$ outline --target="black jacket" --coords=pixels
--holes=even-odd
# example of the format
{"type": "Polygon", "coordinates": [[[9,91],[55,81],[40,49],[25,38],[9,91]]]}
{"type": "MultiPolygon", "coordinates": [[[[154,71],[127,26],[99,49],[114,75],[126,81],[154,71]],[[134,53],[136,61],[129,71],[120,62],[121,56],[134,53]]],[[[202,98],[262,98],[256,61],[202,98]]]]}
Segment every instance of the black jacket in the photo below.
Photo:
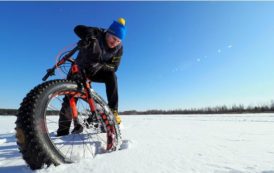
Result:
{"type": "Polygon", "coordinates": [[[74,31],[78,37],[82,40],[94,40],[90,42],[89,46],[81,48],[78,55],[76,59],[76,63],[81,67],[79,68],[84,68],[87,72],[88,74],[93,75],[99,70],[110,71],[116,72],[119,66],[123,52],[123,47],[124,46],[120,45],[112,49],[107,46],[105,38],[106,34],[106,30],[102,29],[103,28],[90,27],[82,25],[79,25],[74,28],[74,31]]]}

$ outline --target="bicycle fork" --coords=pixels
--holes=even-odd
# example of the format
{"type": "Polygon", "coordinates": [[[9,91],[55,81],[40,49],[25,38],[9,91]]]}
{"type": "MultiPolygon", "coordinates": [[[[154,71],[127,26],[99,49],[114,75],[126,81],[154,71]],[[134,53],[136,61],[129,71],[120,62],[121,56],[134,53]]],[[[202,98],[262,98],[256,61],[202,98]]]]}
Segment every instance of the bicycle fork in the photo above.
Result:
{"type": "MultiPolygon", "coordinates": [[[[85,96],[84,96],[86,99],[89,105],[91,112],[94,113],[96,112],[96,108],[95,103],[92,97],[91,96],[90,90],[90,86],[88,82],[86,82],[84,87],[85,91],[85,96]]],[[[73,120],[78,120],[78,112],[76,104],[77,102],[77,98],[76,98],[72,96],[69,100],[70,107],[72,111],[72,116],[73,120]]]]}

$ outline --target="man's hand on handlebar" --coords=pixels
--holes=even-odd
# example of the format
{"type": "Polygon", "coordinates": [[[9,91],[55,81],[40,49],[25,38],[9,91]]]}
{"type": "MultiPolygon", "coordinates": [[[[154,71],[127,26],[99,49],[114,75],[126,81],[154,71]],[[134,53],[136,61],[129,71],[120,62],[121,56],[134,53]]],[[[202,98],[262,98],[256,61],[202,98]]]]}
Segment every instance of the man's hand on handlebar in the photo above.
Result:
{"type": "Polygon", "coordinates": [[[77,44],[78,48],[86,48],[90,46],[92,42],[94,42],[95,39],[97,39],[93,36],[88,36],[84,39],[81,39],[77,44]]]}

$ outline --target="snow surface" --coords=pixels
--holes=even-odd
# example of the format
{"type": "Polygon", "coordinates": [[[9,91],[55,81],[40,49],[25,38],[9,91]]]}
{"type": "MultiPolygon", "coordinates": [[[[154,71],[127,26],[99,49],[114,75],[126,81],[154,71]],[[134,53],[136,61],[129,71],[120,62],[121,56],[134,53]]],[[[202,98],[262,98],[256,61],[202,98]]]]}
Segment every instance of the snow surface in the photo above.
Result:
{"type": "MultiPolygon", "coordinates": [[[[123,124],[122,132],[123,138],[129,140],[129,148],[111,153],[98,154],[93,158],[82,160],[78,163],[62,165],[56,167],[52,166],[36,171],[38,173],[75,173],[77,172],[102,173],[106,172],[111,173],[169,173],[208,173],[238,173],[242,172],[247,173],[274,173],[274,114],[234,114],[230,115],[176,115],[122,116],[123,124]]],[[[26,165],[17,149],[14,131],[16,117],[4,116],[0,116],[0,172],[7,173],[21,172],[26,173],[33,172],[26,165]]]]}

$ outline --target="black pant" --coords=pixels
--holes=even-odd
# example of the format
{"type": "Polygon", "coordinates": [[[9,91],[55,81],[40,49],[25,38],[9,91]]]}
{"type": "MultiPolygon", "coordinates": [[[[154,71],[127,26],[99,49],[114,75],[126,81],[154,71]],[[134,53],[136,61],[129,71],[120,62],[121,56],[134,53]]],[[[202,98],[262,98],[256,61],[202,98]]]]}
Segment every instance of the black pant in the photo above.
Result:
{"type": "Polygon", "coordinates": [[[96,74],[91,77],[90,78],[92,82],[94,82],[105,83],[107,96],[108,102],[108,104],[111,109],[118,110],[118,87],[117,78],[115,72],[109,71],[99,70],[96,74]]]}
{"type": "MultiPolygon", "coordinates": [[[[115,72],[106,71],[102,70],[99,70],[96,74],[92,76],[88,76],[91,80],[93,82],[105,83],[108,102],[108,104],[111,109],[118,110],[118,91],[117,78],[115,72]]],[[[72,119],[72,112],[69,103],[69,99],[68,97],[64,97],[62,107],[59,114],[59,127],[57,131],[58,136],[59,135],[66,135],[68,134],[72,119]]],[[[68,78],[70,78],[69,75],[68,78]]]]}
{"type": "Polygon", "coordinates": [[[58,128],[57,133],[58,137],[60,135],[65,135],[69,134],[69,131],[72,119],[72,113],[69,102],[69,97],[67,96],[66,95],[63,99],[62,107],[59,114],[58,128]]]}

